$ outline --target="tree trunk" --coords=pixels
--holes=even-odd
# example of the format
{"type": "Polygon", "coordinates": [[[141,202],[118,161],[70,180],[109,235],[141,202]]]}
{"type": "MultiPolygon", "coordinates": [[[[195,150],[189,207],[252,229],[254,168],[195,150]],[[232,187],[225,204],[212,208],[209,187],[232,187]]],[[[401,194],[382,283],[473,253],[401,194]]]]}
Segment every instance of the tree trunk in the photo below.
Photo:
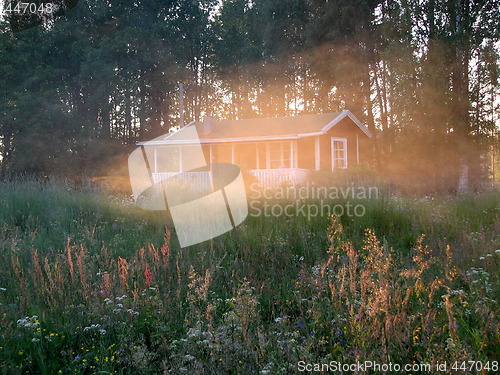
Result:
{"type": "Polygon", "coordinates": [[[458,0],[450,15],[452,28],[455,38],[452,49],[454,62],[452,70],[452,98],[454,102],[453,113],[453,121],[456,125],[459,144],[459,151],[462,156],[459,162],[459,178],[457,191],[462,194],[466,192],[470,188],[469,183],[470,155],[471,149],[470,145],[471,141],[470,136],[470,117],[469,113],[470,103],[468,86],[469,80],[468,68],[469,56],[469,37],[468,33],[469,11],[469,0],[458,0]]]}
{"type": "Polygon", "coordinates": [[[459,178],[457,190],[457,193],[461,195],[466,194],[469,190],[470,186],[469,185],[469,166],[468,161],[466,157],[462,157],[460,160],[459,167],[459,178]]]}
{"type": "Polygon", "coordinates": [[[141,138],[145,136],[147,131],[146,126],[146,96],[145,89],[146,91],[145,82],[144,71],[141,71],[140,76],[140,94],[139,92],[140,97],[139,120],[139,135],[141,138]]]}
{"type": "Polygon", "coordinates": [[[131,104],[131,100],[130,95],[127,91],[125,94],[125,128],[124,137],[126,142],[132,142],[133,138],[132,133],[132,123],[131,104]]]}
{"type": "Polygon", "coordinates": [[[371,98],[371,84],[370,67],[370,63],[366,62],[363,86],[363,90],[365,98],[366,104],[366,109],[368,129],[372,132],[376,131],[375,130],[375,126],[373,112],[373,104],[371,98]]]}
{"type": "Polygon", "coordinates": [[[12,148],[11,143],[12,137],[12,133],[8,130],[4,136],[4,138],[2,144],[3,148],[2,153],[2,159],[0,163],[0,179],[1,179],[5,178],[7,170],[8,164],[12,156],[12,148]]]}

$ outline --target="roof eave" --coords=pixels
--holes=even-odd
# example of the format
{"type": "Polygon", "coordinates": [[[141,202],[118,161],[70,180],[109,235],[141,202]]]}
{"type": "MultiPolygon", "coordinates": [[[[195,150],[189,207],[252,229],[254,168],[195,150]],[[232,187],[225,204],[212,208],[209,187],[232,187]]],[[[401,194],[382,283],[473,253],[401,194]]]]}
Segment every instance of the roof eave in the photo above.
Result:
{"type": "Polygon", "coordinates": [[[346,117],[349,117],[368,138],[372,138],[373,134],[352,114],[349,110],[343,110],[340,115],[336,117],[326,125],[321,130],[323,134],[325,134],[332,128],[342,120],[346,117]]]}
{"type": "Polygon", "coordinates": [[[216,143],[239,142],[265,141],[278,140],[291,140],[301,138],[302,135],[298,134],[292,134],[294,135],[279,136],[269,137],[271,136],[257,137],[247,137],[231,138],[203,139],[195,140],[191,139],[181,140],[170,140],[166,139],[161,141],[154,141],[136,143],[139,145],[171,145],[194,144],[198,143],[205,144],[216,143]]]}

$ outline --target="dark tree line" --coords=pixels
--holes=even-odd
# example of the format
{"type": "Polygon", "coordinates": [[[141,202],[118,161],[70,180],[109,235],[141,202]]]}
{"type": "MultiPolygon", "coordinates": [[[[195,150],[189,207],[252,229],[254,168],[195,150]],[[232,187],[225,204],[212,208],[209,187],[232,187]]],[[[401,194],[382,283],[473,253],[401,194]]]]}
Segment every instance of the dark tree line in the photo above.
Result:
{"type": "Polygon", "coordinates": [[[221,118],[240,118],[294,115],[351,109],[377,136],[369,165],[387,176],[399,176],[410,184],[425,183],[429,188],[472,187],[467,183],[485,181],[488,172],[485,161],[494,140],[498,105],[500,8],[495,0],[223,0],[143,0],[127,1],[74,0],[54,2],[61,6],[50,16],[25,18],[8,13],[0,23],[0,175],[19,172],[73,174],[82,173],[102,173],[113,156],[126,153],[135,142],[153,138],[179,124],[179,83],[185,86],[185,123],[209,114],[221,118]]]}

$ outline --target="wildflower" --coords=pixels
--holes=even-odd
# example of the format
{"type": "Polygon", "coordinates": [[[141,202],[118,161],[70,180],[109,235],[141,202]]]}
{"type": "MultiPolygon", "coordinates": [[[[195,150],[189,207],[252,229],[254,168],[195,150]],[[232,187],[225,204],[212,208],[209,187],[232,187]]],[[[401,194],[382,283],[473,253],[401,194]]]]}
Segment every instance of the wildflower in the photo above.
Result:
{"type": "Polygon", "coordinates": [[[128,264],[125,258],[118,257],[118,262],[119,274],[122,284],[123,289],[128,289],[128,264]]]}
{"type": "Polygon", "coordinates": [[[150,287],[152,283],[153,278],[152,273],[149,268],[148,264],[146,262],[146,268],[144,272],[145,280],[145,284],[147,288],[151,288],[150,287]]]}
{"type": "Polygon", "coordinates": [[[90,326],[86,327],[85,326],[83,330],[86,332],[93,329],[98,329],[102,326],[99,324],[93,324],[90,326]]]}

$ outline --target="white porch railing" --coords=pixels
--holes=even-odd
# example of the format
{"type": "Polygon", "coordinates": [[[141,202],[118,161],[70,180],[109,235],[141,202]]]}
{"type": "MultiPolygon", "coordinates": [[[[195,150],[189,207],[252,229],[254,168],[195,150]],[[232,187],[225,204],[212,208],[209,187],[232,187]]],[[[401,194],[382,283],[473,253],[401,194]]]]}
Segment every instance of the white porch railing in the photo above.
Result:
{"type": "Polygon", "coordinates": [[[161,181],[164,181],[168,179],[172,179],[172,181],[176,181],[192,185],[194,186],[199,185],[206,186],[210,186],[211,182],[209,172],[207,171],[202,171],[198,172],[183,172],[180,174],[176,172],[162,173],[152,173],[152,177],[155,184],[161,181]]]}
{"type": "Polygon", "coordinates": [[[273,187],[288,183],[295,185],[300,184],[306,181],[308,171],[307,169],[289,168],[285,168],[281,169],[255,169],[250,171],[259,181],[262,186],[271,186],[273,187]]]}
{"type": "MultiPolygon", "coordinates": [[[[282,169],[255,169],[250,171],[258,180],[261,185],[265,187],[269,186],[274,187],[287,183],[294,185],[305,183],[309,170],[305,169],[291,168],[284,168],[282,169]]],[[[194,186],[210,186],[210,177],[209,172],[206,171],[202,172],[183,172],[182,174],[174,173],[152,173],[153,182],[157,183],[173,177],[173,181],[177,180],[180,182],[194,186]]]]}

